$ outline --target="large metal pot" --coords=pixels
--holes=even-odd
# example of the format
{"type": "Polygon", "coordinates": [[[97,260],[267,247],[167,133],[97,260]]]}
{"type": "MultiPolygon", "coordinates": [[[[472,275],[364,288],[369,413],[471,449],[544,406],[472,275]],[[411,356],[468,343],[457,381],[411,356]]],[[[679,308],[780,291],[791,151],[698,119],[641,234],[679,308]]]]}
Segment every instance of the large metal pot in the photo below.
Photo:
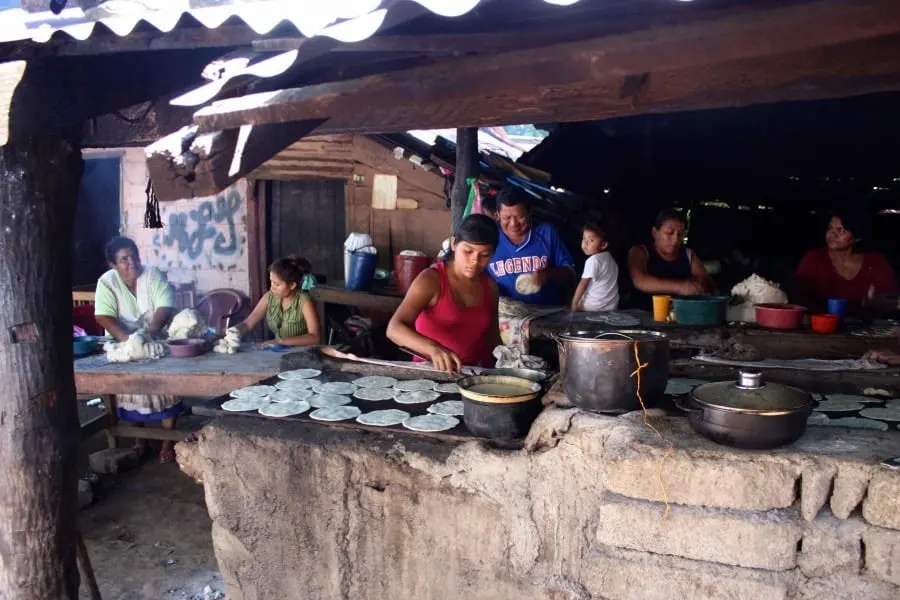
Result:
{"type": "Polygon", "coordinates": [[[676,405],[688,413],[691,426],[698,433],[717,443],[747,449],[770,449],[794,442],[804,434],[813,404],[813,398],[808,393],[796,388],[775,383],[763,383],[761,372],[740,371],[738,381],[715,382],[699,386],[692,391],[686,404],[683,399],[676,399],[676,405]]]}
{"type": "Polygon", "coordinates": [[[668,377],[669,355],[669,341],[666,335],[658,332],[642,330],[616,330],[618,331],[564,333],[557,337],[561,374],[567,398],[574,406],[591,411],[617,414],[641,409],[637,394],[635,344],[642,366],[640,392],[645,404],[651,405],[664,395],[668,377]]]}

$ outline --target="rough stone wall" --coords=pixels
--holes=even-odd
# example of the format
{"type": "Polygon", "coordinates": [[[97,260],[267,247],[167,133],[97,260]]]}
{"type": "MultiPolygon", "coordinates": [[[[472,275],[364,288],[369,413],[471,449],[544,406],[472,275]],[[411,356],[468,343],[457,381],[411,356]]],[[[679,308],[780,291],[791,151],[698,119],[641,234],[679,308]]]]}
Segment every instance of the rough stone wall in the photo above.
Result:
{"type": "Polygon", "coordinates": [[[232,288],[249,296],[250,292],[247,242],[247,204],[249,189],[247,181],[242,180],[216,196],[160,203],[163,230],[144,229],[144,218],[146,199],[145,193],[148,175],[143,148],[127,148],[122,155],[122,190],[121,194],[122,234],[132,238],[137,244],[143,261],[166,272],[170,282],[176,285],[193,283],[200,294],[218,288],[232,288]]]}
{"type": "Polygon", "coordinates": [[[217,557],[233,600],[281,598],[369,600],[381,599],[722,600],[886,600],[900,597],[900,474],[877,463],[900,453],[900,435],[811,429],[801,442],[783,451],[736,452],[707,442],[691,432],[684,420],[654,419],[654,423],[675,446],[670,452],[636,417],[616,419],[548,407],[533,427],[524,451],[496,451],[478,443],[450,444],[412,437],[237,418],[218,420],[202,431],[200,444],[179,447],[180,460],[204,483],[217,557]],[[668,454],[661,471],[671,507],[667,518],[658,478],[660,458],[668,454]]]}

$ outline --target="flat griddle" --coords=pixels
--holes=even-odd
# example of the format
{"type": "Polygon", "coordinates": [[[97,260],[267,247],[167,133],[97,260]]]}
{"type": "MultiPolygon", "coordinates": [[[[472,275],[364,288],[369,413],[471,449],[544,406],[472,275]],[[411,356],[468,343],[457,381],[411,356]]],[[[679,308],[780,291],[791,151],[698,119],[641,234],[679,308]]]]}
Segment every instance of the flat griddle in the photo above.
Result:
{"type": "MultiPolygon", "coordinates": [[[[362,424],[352,419],[344,421],[319,421],[309,417],[311,410],[303,414],[286,417],[270,417],[260,414],[256,411],[234,412],[221,409],[222,403],[230,399],[230,395],[223,395],[194,408],[193,412],[201,416],[218,417],[232,417],[236,416],[282,422],[301,422],[330,427],[407,435],[412,435],[451,442],[463,442],[476,440],[491,442],[491,440],[474,436],[466,427],[461,416],[459,425],[452,429],[440,432],[423,432],[410,430],[400,425],[382,427],[362,424]]],[[[391,409],[403,410],[413,416],[428,414],[426,409],[433,403],[410,404],[400,404],[393,400],[379,401],[364,401],[351,396],[351,403],[347,405],[359,408],[363,413],[376,410],[391,409]]],[[[315,378],[324,382],[350,382],[364,375],[331,369],[322,369],[322,375],[315,378]]],[[[257,385],[274,385],[281,381],[277,376],[260,381],[257,385]]],[[[461,400],[460,394],[442,394],[438,401],[451,400],[461,400]]],[[[424,375],[420,378],[428,378],[424,375]]]]}

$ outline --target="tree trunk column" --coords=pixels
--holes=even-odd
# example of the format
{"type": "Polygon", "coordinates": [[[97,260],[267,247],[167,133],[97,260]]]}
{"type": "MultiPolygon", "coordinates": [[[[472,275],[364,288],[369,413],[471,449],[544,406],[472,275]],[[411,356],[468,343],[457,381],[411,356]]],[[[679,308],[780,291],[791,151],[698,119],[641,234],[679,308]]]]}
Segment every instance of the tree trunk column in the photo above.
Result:
{"type": "Polygon", "coordinates": [[[469,191],[466,179],[477,176],[478,146],[478,128],[458,128],[456,140],[456,162],[453,186],[451,192],[452,235],[456,232],[463,218],[463,213],[467,204],[469,191]]]}
{"type": "Polygon", "coordinates": [[[72,223],[82,168],[79,149],[61,137],[47,136],[13,142],[0,148],[0,600],[77,600],[79,580],[76,559],[77,500],[77,453],[79,427],[72,368],[71,303],[72,223]]]}

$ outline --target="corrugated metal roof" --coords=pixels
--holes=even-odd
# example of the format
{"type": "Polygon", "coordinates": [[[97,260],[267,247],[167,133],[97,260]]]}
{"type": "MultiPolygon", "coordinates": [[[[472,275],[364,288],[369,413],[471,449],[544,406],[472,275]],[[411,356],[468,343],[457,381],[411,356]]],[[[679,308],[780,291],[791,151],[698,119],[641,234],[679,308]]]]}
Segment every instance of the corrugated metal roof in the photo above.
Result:
{"type": "MultiPolygon", "coordinates": [[[[137,28],[149,26],[163,34],[183,26],[199,26],[214,29],[227,22],[243,23],[259,35],[267,34],[280,25],[291,25],[304,37],[327,36],[342,42],[360,41],[373,35],[381,26],[392,0],[227,0],[217,2],[216,6],[192,7],[193,0],[107,0],[87,10],[78,7],[66,8],[58,15],[49,11],[32,13],[19,9],[0,10],[0,43],[30,40],[42,44],[62,35],[80,41],[86,40],[98,31],[105,30],[121,37],[127,36],[137,28]]],[[[456,17],[468,13],[483,0],[398,0],[416,3],[441,16],[456,17]]],[[[580,0],[542,0],[548,4],[571,5],[580,0]]]]}

